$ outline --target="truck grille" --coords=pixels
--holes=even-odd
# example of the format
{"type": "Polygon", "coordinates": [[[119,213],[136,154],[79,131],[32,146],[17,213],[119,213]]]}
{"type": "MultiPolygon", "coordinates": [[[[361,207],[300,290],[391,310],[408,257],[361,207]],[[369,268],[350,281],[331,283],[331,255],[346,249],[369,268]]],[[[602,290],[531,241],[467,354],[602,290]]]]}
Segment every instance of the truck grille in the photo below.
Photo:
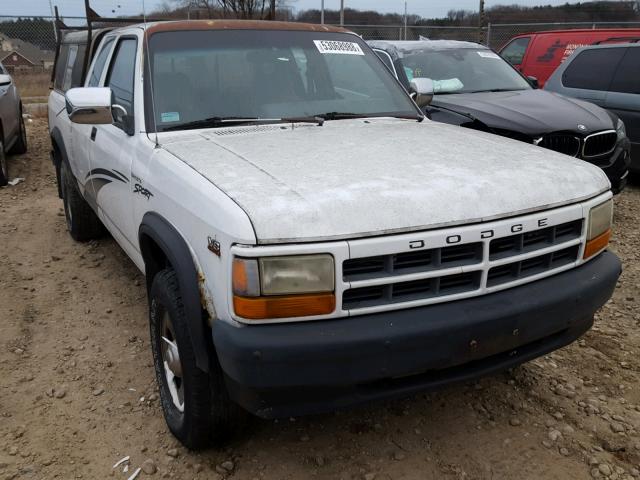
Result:
{"type": "Polygon", "coordinates": [[[585,137],[582,158],[589,158],[604,155],[612,152],[615,148],[617,141],[617,133],[614,131],[607,131],[601,132],[585,137]]]}
{"type": "Polygon", "coordinates": [[[343,280],[351,286],[343,292],[342,305],[344,310],[354,310],[422,300],[435,299],[495,288],[540,274],[553,271],[574,263],[579,259],[582,238],[583,220],[579,219],[531,231],[511,234],[498,238],[491,238],[484,241],[377,256],[350,259],[343,261],[343,280]]]}
{"type": "Polygon", "coordinates": [[[482,243],[477,243],[410,252],[381,256],[346,260],[343,264],[343,276],[346,281],[352,281],[398,275],[409,273],[434,270],[477,263],[482,260],[482,243]]]}
{"type": "Polygon", "coordinates": [[[581,139],[575,136],[567,134],[550,134],[543,137],[541,141],[538,144],[539,146],[561,153],[571,156],[576,156],[580,153],[581,139]]]}
{"type": "Polygon", "coordinates": [[[347,309],[410,301],[416,299],[425,299],[472,291],[479,288],[481,277],[481,272],[474,272],[430,278],[406,282],[393,283],[385,285],[351,289],[346,291],[343,296],[343,307],[347,309]]]}

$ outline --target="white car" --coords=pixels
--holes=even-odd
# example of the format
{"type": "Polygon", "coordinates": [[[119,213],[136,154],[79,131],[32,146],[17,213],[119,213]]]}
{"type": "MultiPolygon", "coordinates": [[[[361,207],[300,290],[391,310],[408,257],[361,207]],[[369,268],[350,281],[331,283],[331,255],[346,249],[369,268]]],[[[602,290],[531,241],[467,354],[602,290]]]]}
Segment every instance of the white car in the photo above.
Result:
{"type": "MultiPolygon", "coordinates": [[[[232,21],[159,22],[104,31],[90,39],[94,54],[84,79],[81,75],[87,32],[70,33],[62,41],[49,109],[51,139],[69,231],[75,240],[90,240],[101,233],[103,224],[146,277],[152,349],[163,411],[170,430],[189,448],[200,448],[233,432],[243,409],[264,418],[296,416],[435,388],[515,366],[572,342],[592,327],[594,312],[610,298],[622,268],[617,257],[606,250],[611,233],[612,199],[609,182],[601,169],[577,159],[501,137],[425,120],[418,106],[361,38],[343,29],[320,25],[232,21]]],[[[416,103],[428,102],[432,85],[417,79],[411,84],[416,103]]]]}
{"type": "Polygon", "coordinates": [[[3,65],[0,62],[0,186],[6,185],[9,179],[8,172],[7,155],[20,154],[25,153],[27,149],[26,131],[22,114],[22,105],[20,97],[16,87],[11,77],[3,65]]]}

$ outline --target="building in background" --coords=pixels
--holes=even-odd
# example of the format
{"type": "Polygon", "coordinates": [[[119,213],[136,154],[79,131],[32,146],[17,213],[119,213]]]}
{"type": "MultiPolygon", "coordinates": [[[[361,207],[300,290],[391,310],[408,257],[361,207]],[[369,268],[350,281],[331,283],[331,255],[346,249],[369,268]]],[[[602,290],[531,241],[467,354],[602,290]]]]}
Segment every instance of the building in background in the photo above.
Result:
{"type": "Polygon", "coordinates": [[[25,41],[8,37],[4,34],[0,34],[0,62],[11,72],[23,70],[43,71],[51,69],[53,65],[55,54],[53,51],[43,50],[35,45],[25,41]]]}

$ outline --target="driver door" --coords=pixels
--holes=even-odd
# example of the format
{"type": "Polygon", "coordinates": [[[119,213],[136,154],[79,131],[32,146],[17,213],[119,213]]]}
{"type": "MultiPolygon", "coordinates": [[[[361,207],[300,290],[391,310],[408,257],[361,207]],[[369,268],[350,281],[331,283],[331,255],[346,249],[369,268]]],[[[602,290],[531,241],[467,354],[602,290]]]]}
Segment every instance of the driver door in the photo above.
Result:
{"type": "Polygon", "coordinates": [[[111,88],[114,119],[112,124],[91,126],[89,154],[90,168],[89,176],[92,184],[99,217],[125,250],[134,249],[135,237],[131,205],[132,199],[131,169],[133,154],[135,148],[134,123],[134,90],[138,40],[132,36],[121,36],[115,42],[114,48],[102,86],[111,88]]]}

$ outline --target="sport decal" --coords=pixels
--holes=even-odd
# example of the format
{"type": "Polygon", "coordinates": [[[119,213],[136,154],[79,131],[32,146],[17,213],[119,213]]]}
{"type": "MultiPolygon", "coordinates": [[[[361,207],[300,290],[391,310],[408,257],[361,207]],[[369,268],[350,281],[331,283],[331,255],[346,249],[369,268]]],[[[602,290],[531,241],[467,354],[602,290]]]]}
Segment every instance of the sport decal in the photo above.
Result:
{"type": "Polygon", "coordinates": [[[143,196],[148,200],[154,195],[147,189],[143,187],[139,184],[137,182],[134,186],[134,193],[137,193],[143,196]]]}

